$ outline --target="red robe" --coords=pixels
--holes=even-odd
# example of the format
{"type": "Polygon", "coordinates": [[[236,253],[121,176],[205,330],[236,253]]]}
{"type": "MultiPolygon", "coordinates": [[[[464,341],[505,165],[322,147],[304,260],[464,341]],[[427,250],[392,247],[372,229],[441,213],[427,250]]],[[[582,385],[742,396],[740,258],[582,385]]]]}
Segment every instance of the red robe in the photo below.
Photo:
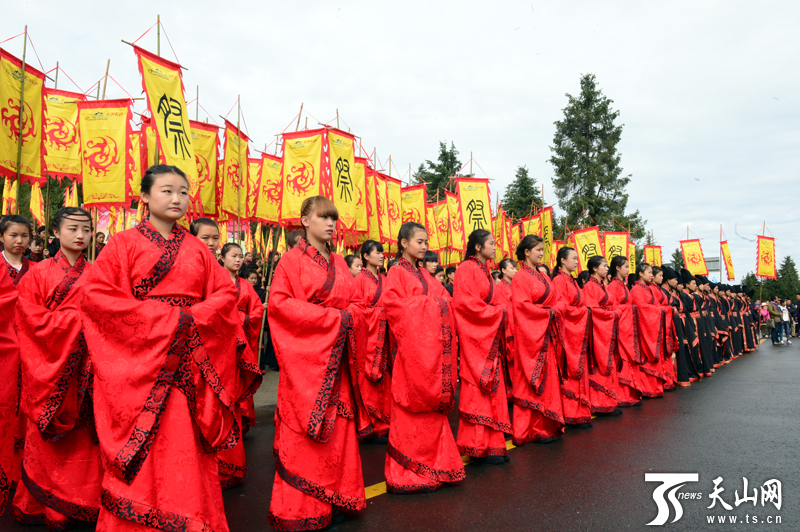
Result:
{"type": "Polygon", "coordinates": [[[613,308],[619,317],[618,349],[622,360],[622,368],[618,373],[618,380],[620,384],[619,397],[619,406],[626,407],[641,404],[641,378],[639,368],[641,361],[638,318],[638,307],[634,304],[629,290],[625,283],[618,278],[614,278],[607,288],[613,308]]]}
{"type": "Polygon", "coordinates": [[[70,528],[74,521],[96,521],[100,508],[100,491],[103,474],[92,409],[92,366],[84,338],[80,309],[84,286],[91,267],[81,255],[73,266],[59,250],[54,258],[37,263],[19,284],[19,303],[17,309],[17,328],[20,347],[22,384],[21,407],[28,420],[21,476],[13,502],[14,517],[23,524],[46,524],[50,530],[70,528]]]}
{"type": "Polygon", "coordinates": [[[391,381],[392,365],[390,333],[383,303],[385,279],[382,275],[375,276],[366,268],[362,268],[361,273],[355,277],[357,292],[365,309],[364,314],[368,335],[365,349],[359,353],[359,387],[363,401],[371,419],[374,431],[365,437],[372,438],[389,436],[391,409],[391,381]]]}
{"type": "Polygon", "coordinates": [[[617,409],[620,399],[618,393],[619,389],[618,372],[621,368],[622,364],[617,345],[618,341],[619,317],[612,307],[611,299],[604,285],[593,276],[584,286],[583,293],[586,305],[592,309],[592,349],[596,371],[589,375],[591,412],[596,413],[610,413],[617,409]]]}
{"type": "MultiPolygon", "coordinates": [[[[239,399],[236,406],[244,435],[251,426],[255,426],[255,411],[253,397],[261,383],[263,373],[258,367],[257,355],[260,330],[264,308],[252,285],[237,276],[234,282],[237,290],[237,313],[242,330],[238,332],[247,343],[249,348],[239,351],[242,357],[237,362],[237,369],[245,374],[244,383],[249,383],[247,389],[238,390],[236,394],[239,399]],[[254,379],[246,378],[247,373],[255,375],[254,379]]],[[[231,449],[222,450],[217,453],[217,462],[222,490],[228,489],[239,484],[246,474],[246,458],[243,440],[241,437],[235,447],[231,449]]]]}
{"type": "Polygon", "coordinates": [[[534,441],[556,437],[563,432],[565,423],[562,406],[561,387],[561,377],[557,361],[560,354],[562,343],[559,315],[553,307],[557,299],[551,280],[544,274],[524,264],[512,280],[514,319],[516,332],[514,362],[510,367],[513,386],[513,443],[518,446],[534,441]]]}
{"type": "Polygon", "coordinates": [[[111,239],[93,267],[85,287],[82,308],[85,334],[94,373],[94,411],[105,472],[97,530],[149,530],[168,527],[228,531],[214,451],[234,446],[241,434],[236,409],[236,391],[247,388],[237,367],[238,350],[248,348],[237,340],[236,292],[228,274],[220,268],[206,246],[175,224],[167,240],[146,220],[133,229],[120,232],[111,239]]]}
{"type": "Polygon", "coordinates": [[[507,456],[505,433],[512,433],[508,406],[506,385],[508,370],[506,363],[508,313],[487,266],[481,264],[476,257],[470,257],[457,268],[454,286],[453,310],[459,336],[460,354],[459,426],[457,440],[458,449],[461,453],[472,457],[507,456]]]}
{"type": "MultiPolygon", "coordinates": [[[[11,277],[0,270],[0,316],[4,317],[0,322],[0,378],[5,383],[16,383],[19,367],[19,347],[13,319],[6,318],[15,314],[18,296],[18,292],[11,277]]],[[[17,385],[0,385],[0,515],[2,515],[7,501],[12,480],[11,473],[14,469],[15,459],[14,445],[17,424],[16,418],[18,390],[17,385]]],[[[16,468],[18,476],[19,467],[17,464],[16,468]]]]}
{"type": "Polygon", "coordinates": [[[671,304],[671,298],[668,292],[656,285],[651,283],[647,286],[653,294],[656,304],[663,308],[664,330],[664,335],[662,347],[662,373],[664,377],[664,382],[663,386],[665,390],[671,390],[675,389],[677,381],[675,365],[672,356],[678,349],[677,337],[675,329],[674,316],[674,310],[671,304]]]}
{"type": "Polygon", "coordinates": [[[638,324],[642,365],[639,366],[640,374],[641,394],[646,397],[662,397],[664,392],[663,384],[664,380],[662,365],[665,326],[664,309],[656,304],[654,295],[643,282],[637,281],[631,289],[631,296],[638,309],[638,324]]]}
{"type": "Polygon", "coordinates": [[[414,493],[436,491],[446,482],[456,482],[466,478],[463,464],[446,416],[455,407],[455,385],[458,344],[450,298],[444,287],[432,278],[426,270],[418,269],[402,258],[387,274],[384,305],[390,329],[397,342],[397,349],[392,378],[392,426],[389,437],[385,467],[387,491],[394,493],[414,493]]]}
{"type": "Polygon", "coordinates": [[[513,399],[513,395],[512,391],[513,385],[511,377],[511,366],[513,365],[515,349],[514,342],[515,337],[514,332],[515,324],[513,314],[513,292],[512,283],[503,278],[495,287],[497,293],[501,303],[506,308],[507,316],[506,339],[507,347],[505,351],[506,363],[509,369],[506,380],[507,394],[507,398],[510,403],[513,399]]]}
{"type": "Polygon", "coordinates": [[[8,436],[4,442],[0,438],[0,466],[5,472],[10,483],[14,483],[20,480],[20,468],[25,438],[27,419],[19,408],[20,378],[20,354],[16,331],[14,329],[17,292],[17,285],[34,264],[23,257],[21,269],[18,270],[5,260],[4,254],[0,253],[0,276],[4,277],[5,291],[10,312],[2,315],[10,324],[1,342],[3,348],[0,352],[0,382],[6,383],[1,387],[0,396],[0,432],[8,436]]]}
{"type": "Polygon", "coordinates": [[[585,306],[580,288],[574,278],[560,270],[552,281],[557,297],[555,306],[559,313],[562,325],[563,351],[561,359],[561,371],[565,378],[561,388],[563,409],[566,424],[576,424],[589,423],[591,419],[589,372],[592,362],[587,355],[592,333],[592,310],[585,306]]]}
{"type": "Polygon", "coordinates": [[[328,261],[303,238],[296,247],[284,254],[278,263],[271,288],[268,317],[280,370],[277,413],[276,444],[277,463],[269,515],[269,524],[280,530],[312,530],[330,525],[334,509],[359,510],[366,508],[366,502],[358,444],[358,433],[368,433],[372,428],[357,387],[351,384],[358,382],[357,356],[366,343],[366,328],[363,315],[364,309],[356,292],[355,282],[343,258],[332,252],[328,261]]]}

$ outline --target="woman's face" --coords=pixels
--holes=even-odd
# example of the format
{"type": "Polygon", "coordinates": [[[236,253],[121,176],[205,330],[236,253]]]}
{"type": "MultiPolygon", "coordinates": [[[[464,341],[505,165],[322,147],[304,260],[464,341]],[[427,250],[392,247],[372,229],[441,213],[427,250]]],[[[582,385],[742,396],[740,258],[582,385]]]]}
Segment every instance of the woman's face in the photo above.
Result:
{"type": "Polygon", "coordinates": [[[414,232],[410,239],[402,239],[401,244],[405,252],[412,258],[416,260],[421,260],[424,256],[428,248],[428,237],[426,231],[416,227],[414,232]]]}
{"type": "Polygon", "coordinates": [[[426,262],[425,265],[426,270],[433,276],[434,276],[439,265],[438,262],[426,262]]]}
{"type": "Polygon", "coordinates": [[[617,270],[617,277],[622,279],[623,281],[627,280],[629,273],[629,262],[625,261],[622,266],[620,266],[617,270]]]}
{"type": "Polygon", "coordinates": [[[496,252],[495,240],[493,236],[489,235],[483,245],[484,246],[475,246],[478,248],[477,253],[478,257],[484,262],[494,260],[496,252]]]}
{"type": "Polygon", "coordinates": [[[562,260],[561,264],[563,269],[570,273],[576,270],[578,265],[578,256],[576,251],[570,250],[566,258],[562,260]]]}
{"type": "Polygon", "coordinates": [[[315,211],[309,216],[305,216],[301,218],[301,222],[306,229],[307,236],[318,241],[325,242],[330,242],[333,236],[336,223],[336,220],[330,216],[319,217],[315,211]]]}
{"type": "Polygon", "coordinates": [[[92,226],[91,222],[88,218],[72,217],[65,217],[58,228],[54,228],[54,236],[59,239],[61,246],[71,251],[80,252],[87,248],[92,236],[92,226]]]}
{"type": "Polygon", "coordinates": [[[513,278],[517,271],[516,265],[512,261],[507,267],[501,270],[503,277],[509,282],[511,282],[513,278]]]}
{"type": "Polygon", "coordinates": [[[157,175],[149,193],[142,192],[141,198],[148,206],[151,215],[161,220],[175,222],[185,215],[189,204],[189,188],[187,180],[175,173],[157,175]]]}
{"type": "Polygon", "coordinates": [[[206,225],[201,225],[198,230],[197,238],[201,240],[206,245],[214,256],[219,246],[220,237],[218,228],[216,226],[206,225]]]}
{"type": "Polygon", "coordinates": [[[356,276],[361,272],[362,268],[362,264],[361,259],[357,258],[354,258],[351,263],[350,267],[349,268],[350,273],[355,277],[356,276]]]}
{"type": "Polygon", "coordinates": [[[31,253],[37,255],[41,253],[43,248],[38,242],[31,242],[30,247],[31,253]]]}
{"type": "Polygon", "coordinates": [[[596,270],[595,271],[596,275],[601,279],[605,278],[607,276],[608,272],[608,264],[606,260],[603,260],[596,270]]]}
{"type": "Polygon", "coordinates": [[[652,267],[647,267],[640,275],[640,280],[644,281],[645,283],[649,283],[653,281],[652,267]]]}
{"type": "Polygon", "coordinates": [[[439,272],[435,274],[435,279],[439,282],[443,284],[444,284],[445,278],[444,270],[439,272]]]}
{"type": "Polygon", "coordinates": [[[234,273],[238,272],[241,268],[243,261],[243,254],[240,248],[234,246],[227,250],[227,254],[223,258],[223,266],[229,271],[234,273]]]}
{"type": "Polygon", "coordinates": [[[256,273],[252,273],[248,275],[247,279],[250,284],[255,287],[258,285],[258,276],[256,273]]]}
{"type": "Polygon", "coordinates": [[[367,259],[368,264],[376,268],[377,268],[383,265],[384,255],[383,251],[381,251],[375,248],[368,254],[363,256],[367,259]]]}
{"type": "Polygon", "coordinates": [[[26,249],[28,248],[31,237],[31,233],[26,225],[14,223],[8,226],[2,236],[3,245],[6,252],[18,256],[23,255],[26,249]]]}
{"type": "Polygon", "coordinates": [[[658,274],[653,277],[653,282],[658,285],[661,285],[663,280],[663,272],[659,272],[658,274]]]}
{"type": "Polygon", "coordinates": [[[534,265],[541,264],[542,259],[544,254],[544,247],[543,243],[539,242],[531,249],[525,251],[526,261],[534,265]]]}

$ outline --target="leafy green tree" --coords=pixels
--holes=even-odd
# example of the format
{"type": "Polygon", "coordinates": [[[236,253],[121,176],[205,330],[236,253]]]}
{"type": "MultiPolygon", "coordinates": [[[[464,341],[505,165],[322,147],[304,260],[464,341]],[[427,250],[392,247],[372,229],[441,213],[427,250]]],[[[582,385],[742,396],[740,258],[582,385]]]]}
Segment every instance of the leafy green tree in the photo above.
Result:
{"type": "Polygon", "coordinates": [[[551,149],[552,154],[550,161],[556,171],[553,183],[559,207],[566,214],[558,219],[559,224],[563,229],[563,224],[595,223],[603,230],[614,230],[614,220],[626,228],[630,225],[632,239],[637,240],[644,236],[646,221],[642,220],[639,211],[626,213],[628,195],[625,190],[631,179],[630,175],[622,176],[621,157],[617,149],[624,126],[614,124],[620,113],[611,108],[612,100],[603,95],[593,74],[585,74],[580,79],[581,92],[577,97],[567,94],[568,104],[563,110],[564,119],[556,122],[556,130],[551,149]],[[581,218],[583,213],[589,216],[590,220],[581,218]]]}
{"type": "Polygon", "coordinates": [[[515,180],[507,186],[503,197],[502,204],[506,213],[518,219],[528,216],[532,209],[534,203],[539,206],[542,206],[541,191],[537,186],[536,180],[530,176],[526,166],[519,166],[516,172],[515,180]]]}
{"type": "Polygon", "coordinates": [[[428,160],[419,165],[416,175],[414,177],[414,184],[427,183],[427,194],[430,201],[433,201],[439,190],[439,200],[444,200],[444,191],[447,190],[451,192],[455,192],[455,183],[449,179],[456,176],[463,165],[458,157],[459,153],[451,141],[449,150],[445,141],[439,142],[439,154],[436,162],[428,160]]]}
{"type": "Polygon", "coordinates": [[[779,294],[782,298],[787,299],[795,300],[796,294],[800,293],[800,280],[798,277],[798,272],[795,264],[791,256],[786,256],[779,268],[777,273],[779,289],[779,294]]]}
{"type": "Polygon", "coordinates": [[[684,263],[682,253],[680,247],[673,252],[671,258],[673,267],[678,270],[684,267],[684,263]]]}

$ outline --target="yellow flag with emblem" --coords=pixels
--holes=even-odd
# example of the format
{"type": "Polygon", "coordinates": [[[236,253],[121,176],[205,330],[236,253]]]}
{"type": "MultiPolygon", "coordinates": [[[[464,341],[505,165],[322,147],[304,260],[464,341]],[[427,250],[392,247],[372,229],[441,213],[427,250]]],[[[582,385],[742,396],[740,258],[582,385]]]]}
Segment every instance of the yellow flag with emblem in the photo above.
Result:
{"type": "Polygon", "coordinates": [[[522,227],[524,236],[533,235],[542,236],[542,217],[540,212],[538,214],[522,219],[522,227]]]}
{"type": "Polygon", "coordinates": [[[236,126],[226,120],[223,167],[221,179],[223,180],[222,205],[222,210],[235,217],[241,216],[243,218],[247,217],[248,157],[248,137],[239,131],[236,126]]]}
{"type": "Polygon", "coordinates": [[[645,262],[653,266],[662,266],[662,262],[661,247],[652,245],[645,245],[643,249],[644,253],[645,262]]]}
{"type": "Polygon", "coordinates": [[[402,224],[402,184],[400,180],[389,176],[385,176],[387,189],[388,215],[390,230],[390,242],[396,242],[399,231],[402,224]]]}
{"type": "Polygon", "coordinates": [[[634,242],[629,241],[628,246],[628,254],[629,266],[631,272],[635,269],[636,261],[636,246],[634,242]]]}
{"type": "Polygon", "coordinates": [[[597,227],[588,228],[576,231],[573,234],[574,241],[579,259],[581,270],[588,270],[588,260],[594,256],[603,256],[603,252],[599,235],[599,231],[597,227]]]}
{"type": "Polygon", "coordinates": [[[757,250],[757,256],[756,275],[757,277],[775,280],[777,279],[775,244],[775,238],[758,235],[757,250]]]}
{"type": "Polygon", "coordinates": [[[540,214],[541,214],[541,226],[544,249],[544,253],[542,263],[549,265],[554,264],[557,250],[553,250],[554,237],[553,236],[553,214],[552,207],[545,207],[540,214]]]}
{"type": "Polygon", "coordinates": [[[217,190],[218,168],[217,162],[219,158],[219,127],[215,125],[197,121],[190,121],[192,142],[195,158],[198,181],[200,202],[203,213],[207,216],[214,216],[217,209],[217,190]]]}
{"type": "Polygon", "coordinates": [[[726,270],[727,280],[734,280],[735,276],[730,249],[727,241],[721,241],[720,243],[721,251],[726,270]]]}
{"type": "Polygon", "coordinates": [[[37,182],[31,185],[30,209],[32,216],[38,225],[44,225],[46,217],[45,213],[44,202],[42,197],[41,188],[37,182]]]}
{"type": "Polygon", "coordinates": [[[276,224],[280,221],[280,206],[282,185],[281,178],[282,158],[265,153],[262,158],[260,186],[256,208],[256,218],[267,223],[276,224]]]}
{"type": "Polygon", "coordinates": [[[680,245],[683,258],[686,269],[689,270],[692,275],[698,276],[703,276],[708,275],[708,271],[701,245],[699,239],[681,240],[680,245]]]}
{"type": "Polygon", "coordinates": [[[449,224],[449,247],[454,250],[464,252],[466,248],[466,243],[459,196],[446,190],[446,196],[449,224]]]}
{"type": "Polygon", "coordinates": [[[415,222],[425,225],[427,212],[426,207],[427,202],[426,193],[426,185],[420,184],[407,187],[401,189],[402,223],[415,222]]]}
{"type": "Polygon", "coordinates": [[[370,228],[370,218],[366,178],[366,173],[367,159],[360,157],[355,157],[355,164],[353,174],[354,187],[357,194],[356,211],[356,223],[355,230],[362,238],[361,242],[366,238],[370,228]]]}
{"type": "Polygon", "coordinates": [[[2,215],[14,214],[16,212],[17,192],[18,188],[17,181],[9,178],[5,178],[4,183],[2,201],[2,215]]]}
{"type": "MultiPolygon", "coordinates": [[[[389,243],[394,241],[392,236],[391,225],[389,219],[389,208],[386,176],[371,170],[374,176],[376,207],[378,215],[380,234],[380,241],[383,243],[389,243]]],[[[396,232],[394,237],[396,240],[396,232]]]]}
{"type": "Polygon", "coordinates": [[[80,145],[78,127],[78,109],[76,102],[87,99],[83,94],[48,88],[44,89],[46,105],[45,118],[45,133],[44,133],[46,152],[44,156],[45,170],[49,176],[57,179],[70,178],[75,179],[80,177],[81,172],[80,145]]]}
{"type": "Polygon", "coordinates": [[[444,250],[450,248],[450,224],[447,200],[445,199],[431,205],[433,217],[432,216],[433,226],[437,234],[437,240],[439,249],[444,250]]]}
{"type": "Polygon", "coordinates": [[[281,221],[283,225],[300,226],[300,208],[304,200],[308,197],[323,195],[322,180],[322,169],[323,137],[320,129],[311,131],[289,132],[283,134],[282,196],[281,201],[281,221]]]}
{"type": "Polygon", "coordinates": [[[153,54],[134,45],[147,103],[157,137],[157,145],[161,161],[168,165],[176,166],[185,173],[190,185],[190,197],[193,203],[199,201],[199,182],[188,114],[186,106],[180,65],[153,54]]]}
{"type": "Polygon", "coordinates": [[[259,194],[262,169],[262,158],[252,158],[248,159],[247,214],[247,219],[255,218],[257,211],[257,203],[259,194]]]}
{"type": "Polygon", "coordinates": [[[426,209],[425,225],[428,235],[429,242],[428,249],[435,252],[439,251],[442,247],[439,240],[439,236],[434,209],[434,205],[426,204],[425,211],[426,209]]]}

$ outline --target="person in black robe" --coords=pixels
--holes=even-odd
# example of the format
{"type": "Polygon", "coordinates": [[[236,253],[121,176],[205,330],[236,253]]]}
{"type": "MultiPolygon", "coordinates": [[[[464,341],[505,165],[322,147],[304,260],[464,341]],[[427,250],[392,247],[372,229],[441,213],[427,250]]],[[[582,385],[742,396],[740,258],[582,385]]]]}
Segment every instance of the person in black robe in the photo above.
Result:
{"type": "Polygon", "coordinates": [[[687,269],[682,269],[680,278],[683,288],[680,293],[680,297],[683,308],[682,315],[682,320],[685,326],[685,334],[690,363],[689,370],[689,378],[690,382],[697,382],[702,379],[704,373],[699,348],[699,342],[697,318],[701,315],[695,308],[695,300],[692,294],[697,290],[697,284],[693,275],[687,269]]]}
{"type": "Polygon", "coordinates": [[[665,294],[670,304],[675,310],[673,317],[674,327],[677,339],[676,359],[677,383],[678,386],[687,387],[691,385],[690,376],[691,361],[686,338],[684,319],[682,316],[683,311],[683,307],[680,295],[680,290],[679,277],[676,271],[669,266],[662,266],[663,276],[661,289],[665,294]]]}

